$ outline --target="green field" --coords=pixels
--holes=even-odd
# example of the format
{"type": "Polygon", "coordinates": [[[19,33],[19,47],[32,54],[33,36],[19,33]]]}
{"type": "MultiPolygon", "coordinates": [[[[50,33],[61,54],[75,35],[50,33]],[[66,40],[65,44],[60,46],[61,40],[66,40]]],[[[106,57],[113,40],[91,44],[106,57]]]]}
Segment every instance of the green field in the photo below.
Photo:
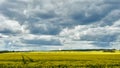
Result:
{"type": "Polygon", "coordinates": [[[67,51],[63,52],[65,51],[61,51],[56,52],[21,52],[5,53],[0,53],[0,68],[120,68],[120,53],[118,52],[113,53],[107,52],[103,53],[105,52],[87,52],[67,51]]]}

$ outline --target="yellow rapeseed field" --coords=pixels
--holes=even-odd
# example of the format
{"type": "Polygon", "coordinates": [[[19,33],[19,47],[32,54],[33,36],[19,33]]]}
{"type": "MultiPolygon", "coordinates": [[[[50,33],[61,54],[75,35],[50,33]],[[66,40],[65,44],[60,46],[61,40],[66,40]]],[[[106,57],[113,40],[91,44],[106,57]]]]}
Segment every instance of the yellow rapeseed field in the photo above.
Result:
{"type": "Polygon", "coordinates": [[[50,52],[21,52],[5,53],[1,53],[0,56],[0,68],[120,68],[120,53],[118,52],[113,53],[109,52],[94,52],[96,51],[91,52],[87,52],[71,51],[59,51],[55,52],[54,51],[50,52]]]}

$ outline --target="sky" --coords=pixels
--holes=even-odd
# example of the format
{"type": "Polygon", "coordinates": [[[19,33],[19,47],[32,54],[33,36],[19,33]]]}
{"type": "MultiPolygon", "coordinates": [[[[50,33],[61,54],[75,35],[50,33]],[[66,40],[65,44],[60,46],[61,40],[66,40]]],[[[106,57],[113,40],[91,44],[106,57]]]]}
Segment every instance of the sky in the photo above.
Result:
{"type": "Polygon", "coordinates": [[[27,50],[49,50],[68,49],[109,49],[107,48],[112,49],[110,48],[120,49],[120,0],[0,0],[0,50],[18,50],[22,51],[27,50]]]}

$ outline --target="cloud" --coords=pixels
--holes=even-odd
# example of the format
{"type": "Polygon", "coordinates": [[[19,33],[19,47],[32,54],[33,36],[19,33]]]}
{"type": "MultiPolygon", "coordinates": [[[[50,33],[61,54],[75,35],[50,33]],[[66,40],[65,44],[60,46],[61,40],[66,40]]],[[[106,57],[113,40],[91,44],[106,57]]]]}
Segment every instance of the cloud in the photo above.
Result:
{"type": "Polygon", "coordinates": [[[61,40],[57,37],[49,35],[40,35],[42,36],[29,34],[23,34],[25,35],[21,35],[13,36],[9,37],[9,39],[5,39],[4,37],[4,42],[7,44],[10,44],[12,46],[9,46],[5,45],[10,48],[13,47],[34,47],[47,46],[62,46],[62,44],[61,40]]]}
{"type": "Polygon", "coordinates": [[[0,40],[0,45],[1,43],[0,47],[0,51],[6,49],[4,48],[5,42],[4,44],[3,40],[0,40]]]}
{"type": "Polygon", "coordinates": [[[88,26],[87,24],[87,26],[82,25],[80,26],[76,26],[72,29],[67,29],[67,28],[63,30],[60,34],[60,36],[65,37],[68,39],[70,39],[74,41],[92,41],[91,45],[92,44],[96,46],[102,47],[106,47],[107,45],[107,47],[111,45],[110,44],[113,42],[117,42],[115,41],[119,38],[117,37],[120,36],[120,29],[119,31],[120,28],[118,27],[110,26],[102,27],[98,27],[100,26],[92,27],[95,25],[88,26]]]}
{"type": "Polygon", "coordinates": [[[49,45],[47,46],[51,45],[55,46],[53,45],[59,45],[57,46],[61,45],[61,40],[60,42],[59,38],[52,36],[47,35],[49,36],[40,36],[34,35],[30,35],[31,38],[23,38],[22,37],[21,42],[26,44],[29,45],[29,44],[33,46],[34,45],[40,46],[45,45],[49,45]]]}
{"type": "Polygon", "coordinates": [[[18,24],[20,23],[14,20],[11,20],[7,18],[2,15],[0,15],[0,33],[7,34],[11,34],[22,33],[21,27],[22,28],[20,24],[18,24]]]}
{"type": "MultiPolygon", "coordinates": [[[[67,48],[68,43],[77,49],[77,45],[80,49],[81,47],[85,48],[85,46],[79,45],[81,43],[85,41],[89,41],[84,44],[89,48],[95,48],[99,47],[108,48],[115,46],[117,47],[118,43],[113,45],[113,43],[117,43],[118,37],[120,33],[119,26],[120,26],[119,22],[120,16],[120,1],[116,0],[90,0],[12,0],[14,1],[6,0],[1,0],[0,3],[0,31],[2,42],[1,42],[4,46],[9,45],[5,43],[10,43],[11,48],[15,46],[17,48],[16,46],[20,47],[21,46],[27,47],[32,46],[37,46],[46,45],[50,45],[51,47],[55,45],[57,46],[61,44],[63,48],[67,48]],[[4,36],[8,37],[10,39],[6,39],[4,36]],[[74,44],[71,43],[73,40],[74,44]],[[44,38],[40,38],[43,37],[44,35],[44,38]],[[7,42],[4,41],[8,40],[7,41],[7,42]]],[[[47,47],[44,49],[48,49],[47,47]]],[[[58,49],[57,47],[54,48],[58,49]]]]}
{"type": "Polygon", "coordinates": [[[30,33],[33,34],[43,34],[50,35],[54,35],[58,34],[60,30],[59,26],[55,25],[51,23],[52,24],[45,22],[47,23],[36,23],[28,25],[28,29],[30,29],[30,33]],[[48,24],[49,24],[49,25],[48,26],[48,24]]]}
{"type": "Polygon", "coordinates": [[[107,16],[102,19],[104,20],[101,20],[100,24],[101,22],[100,26],[102,26],[113,25],[115,22],[116,21],[120,19],[120,9],[116,9],[118,10],[114,10],[107,15],[107,16]]]}

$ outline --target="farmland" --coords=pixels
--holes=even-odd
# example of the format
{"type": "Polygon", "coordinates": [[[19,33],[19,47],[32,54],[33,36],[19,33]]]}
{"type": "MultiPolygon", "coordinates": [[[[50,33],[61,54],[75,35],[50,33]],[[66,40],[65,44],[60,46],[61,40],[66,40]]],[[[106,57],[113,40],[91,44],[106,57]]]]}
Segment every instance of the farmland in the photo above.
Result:
{"type": "Polygon", "coordinates": [[[50,52],[18,52],[4,53],[0,53],[0,68],[120,68],[120,53],[118,52],[113,53],[109,52],[96,52],[98,51],[94,52],[95,51],[91,52],[87,52],[73,51],[52,51],[50,52]]]}

